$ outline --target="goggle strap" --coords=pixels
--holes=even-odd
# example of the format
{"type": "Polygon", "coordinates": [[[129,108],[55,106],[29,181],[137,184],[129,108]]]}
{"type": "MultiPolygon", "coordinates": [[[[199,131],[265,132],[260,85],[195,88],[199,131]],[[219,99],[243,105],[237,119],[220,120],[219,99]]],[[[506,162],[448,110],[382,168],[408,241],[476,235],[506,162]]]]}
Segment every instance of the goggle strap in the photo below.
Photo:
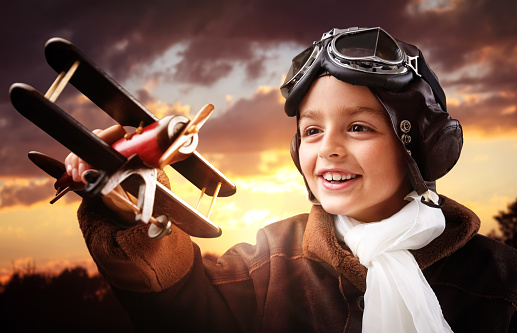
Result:
{"type": "Polygon", "coordinates": [[[422,73],[422,77],[430,86],[432,90],[436,100],[440,105],[443,111],[447,112],[446,96],[434,73],[431,71],[421,53],[422,52],[419,52],[420,59],[418,60],[422,62],[420,68],[422,73]]]}
{"type": "Polygon", "coordinates": [[[417,76],[422,77],[418,70],[418,60],[419,56],[411,56],[407,55],[406,64],[414,71],[417,76]]]}

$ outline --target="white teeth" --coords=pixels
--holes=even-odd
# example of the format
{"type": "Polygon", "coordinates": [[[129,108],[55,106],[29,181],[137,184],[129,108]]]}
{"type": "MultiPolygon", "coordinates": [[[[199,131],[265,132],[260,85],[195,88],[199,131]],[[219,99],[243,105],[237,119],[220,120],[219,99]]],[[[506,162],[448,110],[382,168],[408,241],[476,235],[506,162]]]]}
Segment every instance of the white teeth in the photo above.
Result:
{"type": "Polygon", "coordinates": [[[357,177],[357,175],[348,174],[346,175],[338,173],[327,172],[322,175],[325,180],[330,181],[341,181],[353,179],[357,177]]]}

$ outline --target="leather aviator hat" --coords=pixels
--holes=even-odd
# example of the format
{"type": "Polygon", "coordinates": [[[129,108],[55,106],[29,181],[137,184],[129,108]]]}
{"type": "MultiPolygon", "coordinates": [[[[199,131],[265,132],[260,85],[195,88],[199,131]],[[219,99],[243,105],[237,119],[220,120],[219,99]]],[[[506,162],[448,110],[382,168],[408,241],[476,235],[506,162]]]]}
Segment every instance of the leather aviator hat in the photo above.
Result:
{"type": "MultiPolygon", "coordinates": [[[[293,59],[291,68],[281,89],[286,100],[284,108],[288,116],[299,116],[298,107],[315,79],[323,75],[332,75],[340,80],[351,84],[367,86],[385,108],[391,121],[395,135],[400,139],[400,144],[414,190],[421,196],[429,190],[435,191],[435,181],[446,174],[455,164],[459,158],[463,143],[461,124],[447,113],[445,95],[436,76],[429,67],[419,49],[412,45],[396,40],[381,28],[349,28],[347,29],[334,29],[323,35],[321,40],[316,42],[293,59]]],[[[301,171],[298,152],[301,137],[296,132],[291,144],[291,154],[297,167],[301,171]]],[[[314,198],[309,189],[309,198],[314,198]]]]}

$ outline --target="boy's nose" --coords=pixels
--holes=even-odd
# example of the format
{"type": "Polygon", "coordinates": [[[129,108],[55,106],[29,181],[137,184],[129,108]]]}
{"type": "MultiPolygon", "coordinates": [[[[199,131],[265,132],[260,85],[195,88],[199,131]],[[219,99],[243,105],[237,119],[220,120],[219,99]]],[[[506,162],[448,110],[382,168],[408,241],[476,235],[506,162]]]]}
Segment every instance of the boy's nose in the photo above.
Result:
{"type": "Polygon", "coordinates": [[[342,157],[346,155],[346,149],[344,139],[338,135],[334,135],[329,133],[329,134],[325,136],[321,143],[318,155],[323,158],[337,158],[342,157]]]}

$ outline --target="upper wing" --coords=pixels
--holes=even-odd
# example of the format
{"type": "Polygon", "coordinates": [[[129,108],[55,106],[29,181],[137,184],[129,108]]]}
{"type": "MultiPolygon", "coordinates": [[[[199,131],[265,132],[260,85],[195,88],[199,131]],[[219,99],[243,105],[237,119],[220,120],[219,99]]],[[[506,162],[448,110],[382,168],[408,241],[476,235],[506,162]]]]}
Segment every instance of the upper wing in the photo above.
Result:
{"type": "Polygon", "coordinates": [[[21,83],[14,83],[10,89],[10,96],[11,102],[18,112],[35,124],[56,140],[66,147],[95,168],[105,170],[110,173],[118,169],[126,160],[126,158],[93,133],[87,128],[54,103],[50,102],[38,91],[29,85],[21,83]]]}
{"type": "Polygon", "coordinates": [[[75,61],[79,61],[79,66],[69,82],[97,105],[121,125],[138,127],[142,121],[145,126],[151,124],[159,119],[148,110],[105,72],[85,55],[74,45],[70,42],[61,38],[53,38],[48,40],[45,46],[45,55],[48,63],[57,73],[66,72],[72,65],[75,61]]]}

